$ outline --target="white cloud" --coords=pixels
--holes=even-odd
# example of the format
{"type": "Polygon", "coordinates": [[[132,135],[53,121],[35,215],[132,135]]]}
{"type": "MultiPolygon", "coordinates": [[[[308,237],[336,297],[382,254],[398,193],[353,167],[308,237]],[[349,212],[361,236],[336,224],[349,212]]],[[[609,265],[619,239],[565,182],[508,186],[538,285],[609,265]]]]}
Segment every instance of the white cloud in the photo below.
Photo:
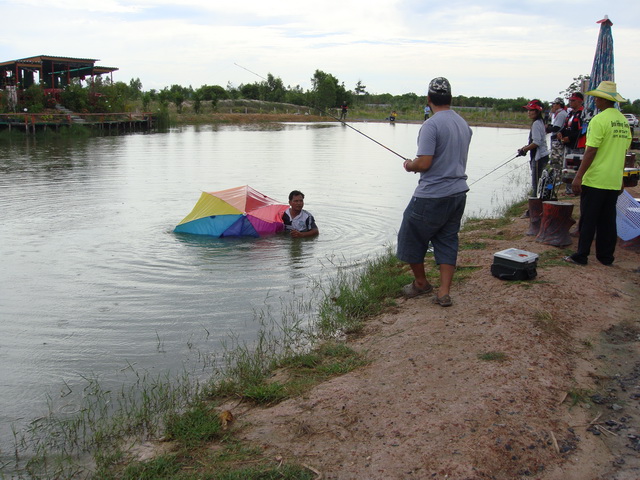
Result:
{"type": "Polygon", "coordinates": [[[448,75],[457,94],[502,97],[537,97],[550,100],[567,87],[574,76],[590,73],[599,29],[596,23],[607,12],[614,24],[616,79],[623,95],[640,99],[640,54],[637,45],[640,2],[619,2],[608,7],[605,13],[595,0],[564,2],[561,15],[553,14],[554,1],[507,2],[499,0],[469,1],[451,0],[439,6],[422,0],[328,0],[320,4],[306,0],[278,0],[271,2],[252,0],[189,0],[181,2],[166,0],[107,0],[99,2],[64,0],[54,3],[37,0],[0,1],[5,21],[0,46],[0,61],[40,54],[100,58],[101,64],[120,67],[113,79],[125,81],[138,76],[146,88],[161,88],[169,85],[236,84],[256,82],[259,78],[233,64],[239,64],[265,77],[268,72],[281,78],[286,85],[310,87],[309,79],[317,68],[333,74],[350,89],[361,79],[371,92],[400,94],[410,92],[422,95],[431,76],[448,75]]]}

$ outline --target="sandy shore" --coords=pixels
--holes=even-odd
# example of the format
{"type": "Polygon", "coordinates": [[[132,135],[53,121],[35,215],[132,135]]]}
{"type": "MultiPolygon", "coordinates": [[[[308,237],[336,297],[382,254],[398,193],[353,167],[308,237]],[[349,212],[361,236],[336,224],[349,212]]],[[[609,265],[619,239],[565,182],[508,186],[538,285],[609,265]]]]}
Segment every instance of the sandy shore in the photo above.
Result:
{"type": "MultiPolygon", "coordinates": [[[[466,479],[613,480],[640,479],[640,324],[639,320],[640,264],[637,249],[617,248],[615,266],[605,267],[593,258],[587,267],[568,264],[560,259],[575,248],[576,241],[565,249],[539,243],[526,233],[530,221],[515,217],[506,228],[471,231],[464,236],[483,247],[460,252],[459,266],[481,266],[466,282],[453,287],[454,306],[443,309],[424,296],[402,301],[396,309],[369,321],[364,335],[348,340],[353,347],[369,355],[370,365],[321,384],[302,398],[294,398],[269,408],[253,408],[238,414],[234,429],[241,439],[261,446],[266,455],[281,461],[305,464],[322,479],[466,479]],[[502,281],[489,274],[494,252],[513,247],[540,254],[537,279],[524,282],[502,281]],[[498,353],[502,361],[482,359],[486,353],[498,353]]],[[[578,218],[577,198],[560,198],[575,204],[573,218],[578,218]]],[[[630,192],[640,198],[637,187],[630,192]]]]}

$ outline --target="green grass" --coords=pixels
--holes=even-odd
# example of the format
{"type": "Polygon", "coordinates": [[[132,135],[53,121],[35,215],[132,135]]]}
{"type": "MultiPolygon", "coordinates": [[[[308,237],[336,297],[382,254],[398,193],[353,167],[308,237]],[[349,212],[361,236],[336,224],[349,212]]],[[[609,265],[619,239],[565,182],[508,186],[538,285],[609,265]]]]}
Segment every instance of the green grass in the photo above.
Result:
{"type": "Polygon", "coordinates": [[[166,438],[180,442],[183,446],[190,447],[212,440],[220,438],[222,431],[222,426],[218,415],[212,406],[206,404],[202,401],[199,401],[181,413],[173,412],[168,415],[165,422],[165,434],[166,438]]]}
{"type": "Polygon", "coordinates": [[[387,253],[366,263],[362,269],[339,269],[336,278],[327,286],[319,284],[317,286],[324,294],[319,309],[318,331],[326,337],[334,336],[337,331],[348,334],[357,333],[361,330],[365,319],[380,313],[386,308],[396,305],[395,300],[398,296],[403,285],[412,281],[413,277],[407,270],[406,265],[399,261],[389,249],[387,253]]]}
{"type": "Polygon", "coordinates": [[[483,268],[479,266],[462,266],[458,265],[454,274],[453,283],[457,285],[465,282],[469,278],[476,272],[483,268]]]}
{"type": "Polygon", "coordinates": [[[502,213],[502,217],[520,217],[528,208],[528,198],[525,198],[510,205],[506,207],[502,213]]]}
{"type": "MultiPolygon", "coordinates": [[[[182,467],[180,460],[176,455],[161,455],[146,462],[136,462],[129,464],[119,476],[114,478],[120,478],[124,480],[149,480],[176,479],[182,467]]],[[[108,475],[105,471],[102,475],[108,475]]]]}
{"type": "MultiPolygon", "coordinates": [[[[461,229],[461,233],[467,233],[482,230],[482,231],[501,228],[511,224],[513,221],[511,217],[506,216],[502,216],[498,218],[477,218],[473,217],[466,219],[461,229]]],[[[492,238],[492,235],[485,235],[485,238],[492,238]]]]}
{"type": "Polygon", "coordinates": [[[589,405],[592,404],[591,396],[595,393],[591,390],[579,388],[572,388],[568,393],[567,398],[570,400],[571,406],[575,406],[579,404],[585,404],[589,405]]]}
{"type": "Polygon", "coordinates": [[[366,356],[357,352],[345,344],[333,342],[328,342],[321,345],[314,354],[315,358],[312,364],[309,363],[310,358],[306,355],[302,355],[298,357],[294,357],[289,361],[285,363],[295,374],[305,377],[313,376],[319,381],[335,376],[342,375],[368,363],[366,356]]]}
{"type": "Polygon", "coordinates": [[[264,383],[250,385],[240,391],[239,394],[245,399],[250,400],[258,404],[272,404],[277,403],[289,397],[289,393],[285,385],[277,382],[271,383],[264,383]]]}
{"type": "Polygon", "coordinates": [[[485,352],[477,355],[480,360],[486,361],[503,362],[507,360],[508,358],[506,354],[502,352],[491,351],[489,352],[485,352]]]}
{"type": "Polygon", "coordinates": [[[242,463],[255,463],[255,459],[263,457],[259,450],[247,450],[243,453],[228,456],[227,448],[223,448],[221,454],[209,455],[203,451],[193,457],[184,452],[160,455],[150,460],[142,462],[131,462],[121,470],[118,469],[100,472],[99,480],[271,480],[310,480],[316,478],[315,474],[303,466],[288,464],[270,464],[274,462],[264,459],[260,465],[242,465],[242,463]],[[240,466],[232,466],[238,462],[240,466]]]}
{"type": "Polygon", "coordinates": [[[302,395],[314,386],[331,377],[345,374],[368,363],[366,356],[354,350],[347,345],[330,341],[318,345],[313,351],[283,357],[278,361],[274,361],[268,372],[258,378],[253,376],[249,379],[237,378],[236,381],[225,380],[216,385],[209,393],[212,398],[225,397],[235,397],[258,404],[267,405],[274,404],[291,397],[302,395]],[[279,375],[278,380],[272,380],[273,371],[279,375]]]}
{"type": "Polygon", "coordinates": [[[214,480],[309,480],[317,478],[315,474],[308,469],[298,466],[290,466],[286,465],[280,468],[250,467],[220,474],[214,477],[214,480]]]}
{"type": "Polygon", "coordinates": [[[569,265],[562,259],[566,256],[571,254],[573,252],[569,249],[554,249],[552,250],[548,250],[539,254],[538,262],[538,266],[542,267],[563,266],[569,265]]]}
{"type": "Polygon", "coordinates": [[[474,241],[464,242],[464,241],[460,243],[459,248],[461,250],[485,250],[487,247],[487,242],[485,241],[474,241]]]}
{"type": "MultiPolygon", "coordinates": [[[[507,127],[529,128],[530,124],[527,118],[520,112],[499,111],[492,109],[482,110],[459,108],[454,105],[452,108],[471,124],[490,124],[503,125],[507,127]]],[[[407,122],[420,123],[424,121],[424,114],[423,107],[418,108],[398,109],[392,106],[386,107],[369,107],[362,105],[352,105],[349,110],[347,121],[369,120],[378,121],[385,121],[388,117],[391,111],[395,108],[398,114],[396,122],[407,122]]],[[[337,115],[336,111],[331,113],[337,115]]]]}

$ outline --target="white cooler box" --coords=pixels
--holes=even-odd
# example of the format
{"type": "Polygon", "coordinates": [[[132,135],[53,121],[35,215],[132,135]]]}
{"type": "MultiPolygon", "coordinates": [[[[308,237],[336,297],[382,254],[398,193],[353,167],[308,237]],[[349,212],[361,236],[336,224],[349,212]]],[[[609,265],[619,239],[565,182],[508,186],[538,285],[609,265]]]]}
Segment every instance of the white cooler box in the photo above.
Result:
{"type": "Polygon", "coordinates": [[[503,280],[531,280],[537,276],[537,265],[538,255],[534,253],[514,248],[501,251],[494,254],[494,261],[491,267],[491,272],[493,276],[503,280]]]}

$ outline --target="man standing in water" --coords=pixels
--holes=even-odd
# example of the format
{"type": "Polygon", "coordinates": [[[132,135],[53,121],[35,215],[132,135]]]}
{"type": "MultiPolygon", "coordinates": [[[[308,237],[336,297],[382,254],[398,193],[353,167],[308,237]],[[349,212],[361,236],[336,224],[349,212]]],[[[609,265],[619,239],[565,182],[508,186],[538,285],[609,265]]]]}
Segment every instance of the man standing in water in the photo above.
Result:
{"type": "Polygon", "coordinates": [[[435,260],[439,267],[440,285],[433,302],[445,307],[453,304],[449,294],[457,260],[458,244],[458,235],[466,202],[466,193],[469,189],[465,172],[472,132],[466,121],[450,108],[452,99],[450,82],[444,77],[436,77],[429,83],[427,101],[434,115],[422,125],[419,133],[416,159],[404,161],[404,167],[407,172],[421,173],[418,185],[410,202],[405,211],[398,236],[397,257],[410,265],[415,280],[403,288],[403,294],[408,298],[432,292],[434,287],[427,281],[424,260],[429,244],[433,245],[435,260]]]}
{"type": "Polygon", "coordinates": [[[283,222],[285,226],[285,230],[289,232],[292,237],[296,238],[311,237],[319,234],[319,230],[312,215],[307,211],[303,209],[304,205],[304,194],[298,190],[294,190],[289,195],[289,202],[290,208],[283,213],[283,222]]]}

